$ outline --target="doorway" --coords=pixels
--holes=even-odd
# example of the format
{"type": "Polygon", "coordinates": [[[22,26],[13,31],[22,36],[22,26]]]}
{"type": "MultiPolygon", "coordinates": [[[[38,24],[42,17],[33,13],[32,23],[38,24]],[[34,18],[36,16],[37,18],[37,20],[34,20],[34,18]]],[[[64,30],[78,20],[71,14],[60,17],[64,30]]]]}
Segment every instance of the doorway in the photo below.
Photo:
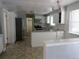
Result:
{"type": "Polygon", "coordinates": [[[27,32],[30,33],[32,32],[32,18],[27,18],[27,32]]]}

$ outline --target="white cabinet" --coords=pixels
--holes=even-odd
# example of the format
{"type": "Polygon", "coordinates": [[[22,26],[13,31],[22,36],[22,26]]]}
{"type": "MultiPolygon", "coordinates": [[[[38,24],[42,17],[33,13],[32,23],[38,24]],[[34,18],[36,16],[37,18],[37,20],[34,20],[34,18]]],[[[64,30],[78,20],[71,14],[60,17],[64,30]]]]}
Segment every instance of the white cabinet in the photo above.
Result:
{"type": "Polygon", "coordinates": [[[3,50],[3,35],[0,35],[0,54],[3,50]]]}
{"type": "Polygon", "coordinates": [[[31,43],[32,41],[32,47],[39,47],[43,46],[43,42],[46,41],[54,40],[58,39],[62,39],[63,37],[64,31],[58,31],[56,32],[32,32],[32,38],[31,43]]]}

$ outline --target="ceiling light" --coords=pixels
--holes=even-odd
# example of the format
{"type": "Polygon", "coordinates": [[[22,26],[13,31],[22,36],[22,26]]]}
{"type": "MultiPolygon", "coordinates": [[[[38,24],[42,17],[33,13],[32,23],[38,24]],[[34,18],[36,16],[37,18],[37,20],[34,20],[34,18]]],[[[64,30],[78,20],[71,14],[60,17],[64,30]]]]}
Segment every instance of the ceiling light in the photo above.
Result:
{"type": "Polygon", "coordinates": [[[61,9],[60,0],[57,0],[58,9],[60,10],[61,9]]]}

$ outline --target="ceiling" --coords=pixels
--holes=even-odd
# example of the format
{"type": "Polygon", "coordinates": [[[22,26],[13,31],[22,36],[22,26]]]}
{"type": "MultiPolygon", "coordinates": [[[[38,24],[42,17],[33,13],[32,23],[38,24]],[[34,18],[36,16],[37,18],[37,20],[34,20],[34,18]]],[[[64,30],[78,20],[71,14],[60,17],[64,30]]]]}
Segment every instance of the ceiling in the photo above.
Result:
{"type": "MultiPolygon", "coordinates": [[[[37,14],[45,14],[51,11],[53,9],[51,8],[56,9],[58,8],[56,1],[57,0],[0,0],[4,6],[5,7],[6,7],[10,10],[12,10],[17,11],[15,10],[21,11],[25,11],[27,13],[31,11],[32,11],[37,14]]],[[[60,0],[60,4],[61,6],[65,6],[75,2],[79,0],[60,0]]]]}

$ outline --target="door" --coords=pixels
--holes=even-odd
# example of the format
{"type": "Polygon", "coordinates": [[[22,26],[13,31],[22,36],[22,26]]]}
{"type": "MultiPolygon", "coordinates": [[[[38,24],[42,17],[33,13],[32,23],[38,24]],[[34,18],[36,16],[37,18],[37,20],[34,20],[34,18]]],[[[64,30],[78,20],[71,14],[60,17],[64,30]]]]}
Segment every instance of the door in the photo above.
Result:
{"type": "Polygon", "coordinates": [[[27,32],[30,33],[32,32],[32,18],[27,18],[27,32]]]}
{"type": "Polygon", "coordinates": [[[18,41],[22,40],[22,18],[17,18],[15,19],[16,23],[16,41],[18,41]]]}

